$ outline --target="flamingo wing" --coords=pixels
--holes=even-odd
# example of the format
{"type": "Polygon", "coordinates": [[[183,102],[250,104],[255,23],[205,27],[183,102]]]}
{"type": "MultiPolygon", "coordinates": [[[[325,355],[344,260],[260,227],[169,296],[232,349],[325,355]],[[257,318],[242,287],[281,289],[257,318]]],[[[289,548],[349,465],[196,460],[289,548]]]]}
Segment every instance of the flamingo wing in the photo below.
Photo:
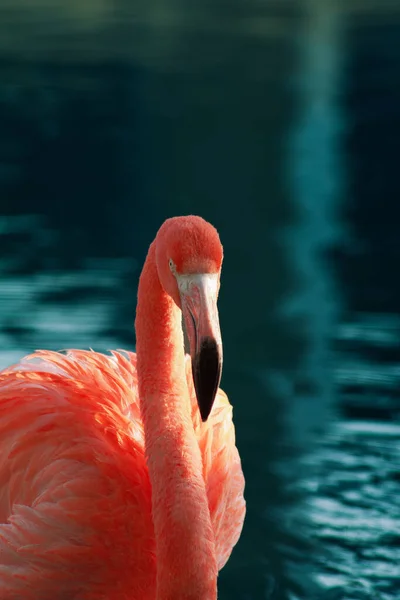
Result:
{"type": "Polygon", "coordinates": [[[144,454],[143,431],[138,411],[136,371],[131,362],[121,354],[107,356],[91,352],[69,351],[65,355],[51,352],[39,352],[24,359],[17,365],[0,373],[0,587],[2,600],[65,600],[126,600],[139,599],[153,600],[155,596],[155,556],[154,535],[151,514],[151,490],[144,454]]]}

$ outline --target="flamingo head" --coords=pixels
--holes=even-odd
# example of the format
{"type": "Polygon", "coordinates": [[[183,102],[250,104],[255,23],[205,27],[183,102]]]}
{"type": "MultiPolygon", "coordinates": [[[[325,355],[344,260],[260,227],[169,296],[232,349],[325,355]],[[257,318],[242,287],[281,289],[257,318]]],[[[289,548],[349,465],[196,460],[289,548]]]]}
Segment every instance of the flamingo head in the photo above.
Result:
{"type": "Polygon", "coordinates": [[[211,411],[220,382],[222,366],[222,345],[217,304],[220,282],[220,275],[223,256],[223,249],[216,229],[202,218],[195,216],[170,218],[163,224],[156,238],[156,255],[158,274],[164,290],[170,295],[182,312],[190,348],[193,378],[197,401],[202,420],[206,421],[211,411]]]}

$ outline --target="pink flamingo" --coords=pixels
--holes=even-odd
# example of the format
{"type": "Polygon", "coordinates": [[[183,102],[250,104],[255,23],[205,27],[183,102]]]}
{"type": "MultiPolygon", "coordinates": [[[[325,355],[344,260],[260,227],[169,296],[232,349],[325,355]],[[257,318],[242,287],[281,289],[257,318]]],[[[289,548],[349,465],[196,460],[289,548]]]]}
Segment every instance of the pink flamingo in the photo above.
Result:
{"type": "Polygon", "coordinates": [[[231,405],[219,386],[222,361],[222,351],[217,305],[223,251],[216,229],[198,216],[171,218],[163,224],[149,250],[139,284],[136,325],[138,354],[115,352],[110,356],[73,349],[64,354],[40,350],[0,373],[0,596],[2,600],[213,600],[217,599],[217,573],[225,564],[240,535],[245,514],[244,481],[235,439],[231,405]],[[187,330],[191,356],[185,357],[181,313],[187,330]]]}

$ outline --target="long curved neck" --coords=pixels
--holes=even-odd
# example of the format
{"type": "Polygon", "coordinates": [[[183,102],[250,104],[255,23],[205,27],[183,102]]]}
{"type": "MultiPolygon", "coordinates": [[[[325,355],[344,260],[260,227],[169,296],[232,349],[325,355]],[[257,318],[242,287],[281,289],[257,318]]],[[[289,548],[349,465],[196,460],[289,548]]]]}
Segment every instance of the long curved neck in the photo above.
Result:
{"type": "Polygon", "coordinates": [[[150,248],[139,283],[136,325],[139,391],[144,429],[147,461],[152,488],[152,503],[157,555],[157,600],[215,600],[217,596],[217,569],[214,538],[202,469],[202,460],[192,424],[190,402],[186,379],[183,336],[179,309],[163,289],[159,281],[155,257],[155,241],[150,248]]]}

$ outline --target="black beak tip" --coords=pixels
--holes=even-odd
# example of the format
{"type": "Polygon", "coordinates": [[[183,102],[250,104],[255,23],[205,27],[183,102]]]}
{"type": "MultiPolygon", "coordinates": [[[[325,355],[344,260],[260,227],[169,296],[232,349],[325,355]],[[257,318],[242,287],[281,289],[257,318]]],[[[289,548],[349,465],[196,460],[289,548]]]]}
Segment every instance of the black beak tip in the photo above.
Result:
{"type": "Polygon", "coordinates": [[[192,363],[192,370],[195,389],[202,422],[206,422],[211,412],[212,408],[219,385],[221,375],[222,359],[220,351],[216,342],[213,338],[207,337],[201,342],[200,351],[194,357],[192,363]]]}
{"type": "Polygon", "coordinates": [[[201,419],[203,423],[207,421],[212,409],[212,404],[207,406],[203,403],[199,402],[199,407],[201,418],[201,419]]]}

